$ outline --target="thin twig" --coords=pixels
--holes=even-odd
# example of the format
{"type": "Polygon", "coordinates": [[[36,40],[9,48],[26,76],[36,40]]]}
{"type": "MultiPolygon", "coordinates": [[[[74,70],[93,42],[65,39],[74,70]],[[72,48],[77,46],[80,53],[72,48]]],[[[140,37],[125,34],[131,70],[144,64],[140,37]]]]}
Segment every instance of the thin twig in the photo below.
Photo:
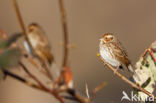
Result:
{"type": "Polygon", "coordinates": [[[75,100],[79,101],[81,103],[90,103],[92,101],[88,98],[85,98],[79,95],[76,91],[72,89],[68,89],[68,91],[67,92],[72,96],[76,99],[75,100]]]}
{"type": "Polygon", "coordinates": [[[68,42],[68,31],[67,26],[66,15],[64,6],[63,1],[64,0],[59,0],[59,4],[61,15],[62,25],[63,29],[64,43],[64,53],[63,62],[62,66],[64,67],[67,66],[68,54],[68,46],[67,48],[68,42]]]}
{"type": "Polygon", "coordinates": [[[48,91],[49,89],[48,88],[44,86],[44,84],[40,82],[41,81],[37,79],[36,76],[35,76],[30,72],[29,71],[22,62],[19,62],[20,65],[23,69],[32,79],[38,83],[43,90],[48,91]]]}
{"type": "MultiPolygon", "coordinates": [[[[12,0],[13,2],[13,3],[15,10],[19,23],[24,35],[26,40],[28,43],[28,44],[33,51],[34,51],[34,49],[31,43],[30,42],[29,38],[28,38],[26,30],[23,19],[22,18],[19,8],[18,4],[16,0],[12,0]]],[[[47,69],[50,69],[46,67],[48,66],[44,66],[44,68],[47,73],[49,79],[53,80],[53,77],[49,70],[47,69]]],[[[46,65],[44,61],[42,59],[42,63],[45,65],[46,65]]],[[[39,57],[39,59],[40,59],[40,58],[39,57]]]]}
{"type": "Polygon", "coordinates": [[[108,84],[105,82],[103,82],[95,88],[94,89],[92,92],[92,94],[90,98],[91,102],[93,100],[98,92],[108,84]]]}
{"type": "MultiPolygon", "coordinates": [[[[64,45],[64,52],[63,56],[65,56],[63,58],[62,67],[66,67],[67,66],[68,56],[68,34],[67,23],[65,10],[63,0],[59,0],[59,4],[61,15],[62,24],[63,30],[64,45]]],[[[74,93],[72,89],[71,91],[69,88],[68,93],[74,97],[81,103],[90,103],[90,100],[82,97],[83,96],[78,95],[74,90],[74,93]]]]}
{"type": "MultiPolygon", "coordinates": [[[[34,84],[27,80],[19,76],[18,75],[8,71],[9,70],[4,69],[3,71],[6,76],[8,75],[9,76],[27,85],[33,88],[43,91],[38,85],[34,84]]],[[[0,34],[1,34],[3,39],[5,40],[9,38],[8,37],[2,30],[0,30],[0,34]]],[[[16,2],[15,1],[15,3],[16,3],[16,2]]],[[[17,8],[17,10],[18,10],[18,9],[17,8]]]]}
{"type": "Polygon", "coordinates": [[[54,77],[50,70],[50,68],[46,61],[45,61],[38,56],[38,58],[42,64],[43,69],[44,69],[46,74],[48,75],[46,75],[52,82],[54,79],[54,77]]]}
{"type": "MultiPolygon", "coordinates": [[[[140,91],[148,95],[149,96],[153,97],[153,94],[152,94],[141,87],[132,82],[124,76],[117,71],[116,70],[116,69],[109,64],[103,61],[104,60],[100,57],[99,57],[102,62],[111,70],[121,79],[130,85],[134,88],[135,88],[140,91]]],[[[154,98],[156,99],[155,95],[154,98]]]]}
{"type": "Polygon", "coordinates": [[[26,85],[39,90],[43,91],[38,85],[34,84],[27,80],[21,77],[16,74],[13,73],[6,70],[3,70],[4,74],[7,76],[9,76],[25,84],[26,85]]]}
{"type": "MultiPolygon", "coordinates": [[[[95,97],[95,96],[97,93],[98,92],[104,87],[106,86],[106,82],[104,82],[102,83],[96,87],[93,91],[91,96],[89,96],[89,92],[87,84],[86,85],[86,93],[88,98],[83,97],[79,95],[76,91],[72,89],[68,89],[67,93],[68,92],[72,97],[73,95],[73,98],[69,98],[70,99],[75,101],[75,100],[80,102],[81,103],[91,103],[91,102],[95,97]]],[[[68,98],[64,97],[67,99],[68,99],[68,98]]]]}
{"type": "MultiPolygon", "coordinates": [[[[13,0],[13,4],[15,9],[18,20],[24,35],[26,40],[28,43],[30,47],[30,49],[31,47],[33,51],[34,51],[27,35],[27,34],[24,24],[24,23],[21,16],[18,5],[17,4],[16,0],[13,0]]],[[[62,103],[64,103],[64,100],[61,98],[63,97],[61,97],[57,94],[51,90],[49,89],[45,86],[33,75],[32,75],[22,63],[19,64],[24,68],[22,69],[26,70],[24,71],[28,73],[28,75],[38,83],[42,89],[50,93],[54,96],[62,103]]]]}
{"type": "MultiPolygon", "coordinates": [[[[27,59],[28,59],[29,62],[36,68],[45,76],[47,77],[47,75],[46,71],[42,70],[44,69],[40,67],[42,66],[39,66],[36,60],[34,60],[34,59],[31,55],[24,52],[22,53],[24,53],[24,57],[27,59]]],[[[49,77],[48,76],[48,78],[49,78],[49,77]]]]}
{"type": "Polygon", "coordinates": [[[18,19],[19,23],[24,34],[26,39],[28,39],[27,36],[26,30],[24,24],[21,14],[19,10],[19,8],[16,0],[12,0],[13,2],[13,4],[15,9],[16,15],[18,19]]]}
{"type": "Polygon", "coordinates": [[[41,81],[36,78],[38,77],[36,77],[30,72],[29,71],[22,62],[19,62],[19,63],[27,74],[35,81],[39,84],[39,85],[44,91],[48,92],[57,98],[60,102],[60,103],[64,103],[64,102],[63,98],[54,91],[46,87],[41,81]]]}
{"type": "MultiPolygon", "coordinates": [[[[24,23],[24,22],[21,15],[18,4],[16,0],[12,0],[14,8],[15,8],[16,15],[21,28],[26,40],[31,48],[33,49],[32,46],[27,35],[26,29],[24,23]]],[[[33,50],[33,51],[34,51],[35,50],[33,50]]]]}

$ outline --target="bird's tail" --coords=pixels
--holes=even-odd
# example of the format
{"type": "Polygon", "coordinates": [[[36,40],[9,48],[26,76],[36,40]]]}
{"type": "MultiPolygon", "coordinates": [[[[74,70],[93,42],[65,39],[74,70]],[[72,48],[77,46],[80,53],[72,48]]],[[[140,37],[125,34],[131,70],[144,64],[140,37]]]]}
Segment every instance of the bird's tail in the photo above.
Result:
{"type": "Polygon", "coordinates": [[[133,66],[129,64],[127,67],[129,71],[130,71],[135,74],[133,75],[140,81],[141,80],[139,76],[135,71],[136,70],[132,67],[133,66]]]}

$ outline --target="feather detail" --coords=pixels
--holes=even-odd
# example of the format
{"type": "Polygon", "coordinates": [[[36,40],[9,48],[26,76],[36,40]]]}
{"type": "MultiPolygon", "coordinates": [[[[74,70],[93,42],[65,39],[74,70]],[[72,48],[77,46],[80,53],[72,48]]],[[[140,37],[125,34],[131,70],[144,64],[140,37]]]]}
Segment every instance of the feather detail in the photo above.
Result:
{"type": "Polygon", "coordinates": [[[106,44],[104,45],[100,45],[100,51],[99,51],[102,58],[102,59],[113,66],[117,67],[118,65],[119,67],[120,63],[115,57],[112,52],[112,49],[106,46],[106,44]]]}
{"type": "Polygon", "coordinates": [[[43,30],[38,24],[34,23],[33,23],[29,25],[28,30],[28,38],[32,46],[32,47],[31,49],[27,42],[24,42],[24,45],[26,49],[29,53],[33,54],[33,56],[39,57],[41,59],[48,62],[49,64],[53,64],[52,63],[54,59],[53,56],[51,52],[51,48],[50,46],[47,38],[44,31],[43,30]]]}
{"type": "Polygon", "coordinates": [[[100,40],[100,54],[104,61],[110,64],[115,67],[117,67],[121,65],[125,67],[127,67],[127,68],[130,72],[134,73],[134,70],[131,64],[127,54],[125,50],[122,46],[118,39],[111,33],[105,33],[100,40]]]}

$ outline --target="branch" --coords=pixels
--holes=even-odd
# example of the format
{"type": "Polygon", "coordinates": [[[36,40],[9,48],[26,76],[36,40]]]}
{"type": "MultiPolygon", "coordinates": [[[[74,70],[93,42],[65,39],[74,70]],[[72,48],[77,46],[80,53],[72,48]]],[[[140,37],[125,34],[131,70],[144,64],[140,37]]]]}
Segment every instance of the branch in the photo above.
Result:
{"type": "Polygon", "coordinates": [[[16,0],[12,0],[14,8],[15,8],[16,15],[21,28],[26,40],[31,48],[33,49],[28,37],[27,34],[25,27],[24,22],[21,15],[19,8],[19,7],[16,0]]]}
{"type": "Polygon", "coordinates": [[[25,84],[26,85],[39,90],[43,91],[38,85],[34,84],[27,80],[17,75],[6,70],[3,70],[4,73],[7,77],[7,75],[25,84]]]}
{"type": "MultiPolygon", "coordinates": [[[[20,12],[19,7],[16,0],[13,0],[13,3],[17,17],[21,28],[25,37],[26,41],[27,41],[29,46],[30,46],[30,49],[31,47],[34,52],[34,48],[32,46],[32,44],[31,44],[29,39],[27,35],[26,29],[24,25],[24,21],[23,20],[20,12]]],[[[45,61],[41,60],[41,61],[44,65],[44,68],[47,73],[48,78],[52,80],[53,80],[53,77],[49,70],[47,69],[50,69],[46,66],[45,61]]],[[[39,57],[39,59],[40,59],[40,58],[39,57]]]]}
{"type": "Polygon", "coordinates": [[[43,90],[48,91],[49,89],[44,86],[43,83],[42,83],[31,73],[29,71],[22,62],[19,62],[20,65],[23,69],[32,79],[38,83],[43,90]]]}
{"type": "Polygon", "coordinates": [[[26,35],[26,31],[22,17],[20,12],[19,9],[18,5],[16,0],[12,0],[13,2],[14,7],[15,9],[16,15],[17,17],[22,30],[25,36],[26,38],[27,36],[26,35]]]}
{"type": "Polygon", "coordinates": [[[64,7],[63,0],[59,0],[59,3],[61,15],[62,24],[63,30],[64,35],[63,33],[64,39],[64,53],[63,62],[62,66],[64,67],[67,66],[68,54],[68,46],[67,48],[68,42],[68,32],[66,19],[66,15],[64,7]]]}
{"type": "Polygon", "coordinates": [[[48,64],[42,59],[38,56],[37,56],[39,60],[42,64],[42,66],[45,71],[47,77],[52,81],[54,80],[54,77],[50,70],[50,68],[48,64]]]}
{"type": "MultiPolygon", "coordinates": [[[[155,85],[155,80],[156,70],[155,72],[156,68],[156,51],[155,53],[156,42],[153,42],[144,52],[139,59],[136,64],[136,68],[138,68],[134,71],[136,71],[137,75],[139,75],[139,77],[142,77],[141,80],[138,80],[136,76],[134,74],[133,78],[137,84],[152,94],[153,94],[155,88],[152,86],[155,85]]],[[[147,101],[146,100],[149,96],[144,93],[140,91],[138,91],[134,90],[137,92],[137,96],[141,98],[143,101],[147,101]]]]}
{"type": "MultiPolygon", "coordinates": [[[[79,95],[76,91],[72,89],[68,89],[67,92],[73,97],[75,98],[73,100],[79,101],[81,103],[91,103],[91,102],[90,98],[85,98],[79,95]]],[[[67,98],[66,97],[66,99],[67,99],[67,98]]]]}
{"type": "Polygon", "coordinates": [[[90,98],[92,100],[93,100],[98,92],[108,84],[105,82],[103,82],[95,88],[94,89],[92,92],[92,94],[90,98]]]}
{"type": "MultiPolygon", "coordinates": [[[[36,60],[35,61],[31,55],[24,52],[23,53],[25,58],[28,59],[28,60],[34,67],[35,65],[35,69],[36,68],[45,76],[51,80],[53,80],[50,78],[54,75],[50,76],[47,74],[50,73],[50,71],[49,71],[44,70],[46,71],[42,70],[45,69],[45,68],[49,70],[49,68],[47,67],[43,68],[43,67],[41,69],[41,65],[40,67],[36,60]],[[49,73],[47,73],[47,72],[48,72],[49,73]]],[[[43,62],[43,66],[46,66],[48,65],[44,65],[44,64],[43,62]]],[[[41,61],[40,60],[40,62],[41,62],[41,61]]]]}
{"type": "MultiPolygon", "coordinates": [[[[116,70],[115,68],[114,68],[109,64],[105,62],[104,61],[101,57],[99,57],[102,62],[111,70],[121,79],[130,85],[134,88],[135,88],[140,91],[141,91],[151,97],[153,97],[153,94],[152,94],[141,87],[132,82],[124,76],[117,71],[116,70]]],[[[156,100],[156,97],[154,97],[155,98],[156,100]]]]}
{"type": "MultiPolygon", "coordinates": [[[[21,63],[19,63],[27,74],[34,80],[35,80],[44,91],[48,92],[54,96],[62,103],[64,103],[64,101],[60,95],[59,97],[59,95],[48,88],[37,79],[34,75],[30,73],[26,67],[20,62],[21,63]]],[[[34,51],[27,35],[27,34],[24,24],[22,17],[20,13],[18,5],[16,0],[13,0],[13,4],[15,9],[18,20],[24,35],[26,40],[28,43],[30,47],[30,49],[31,47],[33,51],[34,51]]]]}
{"type": "Polygon", "coordinates": [[[19,62],[19,63],[23,69],[33,80],[37,82],[40,87],[45,91],[48,92],[58,99],[60,102],[60,103],[64,103],[64,102],[63,98],[54,91],[53,92],[53,88],[52,90],[48,88],[39,80],[30,72],[29,71],[22,62],[19,62]]]}

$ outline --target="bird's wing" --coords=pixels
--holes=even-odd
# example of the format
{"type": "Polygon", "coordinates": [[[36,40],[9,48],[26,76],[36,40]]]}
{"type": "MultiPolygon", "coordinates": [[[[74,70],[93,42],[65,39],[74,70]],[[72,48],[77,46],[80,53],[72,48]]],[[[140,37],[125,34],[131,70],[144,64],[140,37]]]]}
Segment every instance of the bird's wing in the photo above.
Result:
{"type": "Polygon", "coordinates": [[[123,48],[122,46],[121,48],[121,44],[116,42],[111,42],[110,45],[113,49],[114,52],[113,53],[120,57],[120,56],[123,57],[121,56],[126,56],[127,58],[127,53],[126,52],[123,48]]]}
{"type": "Polygon", "coordinates": [[[44,56],[48,61],[50,64],[53,60],[53,57],[51,53],[51,48],[50,43],[49,43],[47,38],[46,35],[41,34],[40,39],[41,42],[38,44],[38,46],[40,49],[40,50],[44,55],[44,56]]]}
{"type": "Polygon", "coordinates": [[[38,51],[37,52],[42,55],[39,55],[43,57],[43,58],[47,58],[46,59],[49,63],[50,65],[51,63],[54,59],[52,53],[51,54],[51,49],[47,47],[48,48],[44,47],[41,47],[43,46],[39,47],[39,44],[38,47],[38,51]]]}
{"type": "Polygon", "coordinates": [[[39,37],[40,42],[39,45],[41,46],[42,45],[47,48],[47,47],[50,48],[51,48],[50,44],[46,35],[44,31],[43,30],[39,30],[41,31],[37,31],[39,32],[37,33],[39,37]]]}
{"type": "Polygon", "coordinates": [[[35,45],[32,45],[35,53],[37,55],[41,58],[48,61],[50,64],[53,60],[53,57],[51,53],[51,48],[50,43],[49,43],[47,38],[42,29],[38,29],[38,31],[32,31],[30,35],[32,35],[32,37],[30,37],[31,43],[35,45]],[[31,38],[35,38],[33,39],[31,41],[31,38]],[[35,34],[37,35],[34,35],[35,34]]]}
{"type": "Polygon", "coordinates": [[[116,58],[120,60],[123,64],[129,64],[130,62],[128,58],[128,56],[126,52],[123,47],[122,47],[120,42],[118,41],[116,42],[111,42],[110,45],[113,49],[113,52],[116,58]]]}

